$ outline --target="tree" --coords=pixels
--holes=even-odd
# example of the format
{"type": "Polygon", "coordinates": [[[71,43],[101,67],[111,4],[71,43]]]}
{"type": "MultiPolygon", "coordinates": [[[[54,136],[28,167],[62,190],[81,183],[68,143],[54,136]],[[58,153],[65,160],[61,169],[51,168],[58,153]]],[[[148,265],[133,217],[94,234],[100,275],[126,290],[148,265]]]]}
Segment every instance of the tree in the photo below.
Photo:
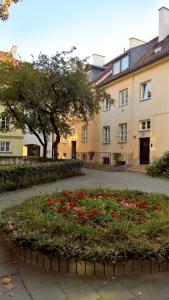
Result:
{"type": "Polygon", "coordinates": [[[19,62],[8,61],[0,63],[0,97],[1,101],[0,103],[3,109],[0,115],[2,117],[6,117],[10,118],[10,123],[12,123],[13,129],[21,129],[24,133],[28,131],[32,134],[34,134],[42,146],[43,148],[43,156],[45,160],[47,155],[47,150],[48,138],[50,134],[52,129],[50,125],[49,118],[46,114],[42,113],[39,109],[39,103],[41,99],[41,76],[40,78],[41,73],[33,69],[31,64],[19,62]]]}
{"type": "Polygon", "coordinates": [[[21,0],[0,0],[0,19],[4,21],[8,19],[9,15],[9,8],[12,3],[16,3],[20,1],[21,0]]]}
{"type": "Polygon", "coordinates": [[[36,61],[35,59],[32,64],[17,62],[16,64],[4,63],[0,69],[0,98],[4,107],[4,114],[9,115],[12,119],[13,124],[25,131],[26,125],[32,133],[36,135],[40,142],[40,135],[42,134],[44,139],[52,131],[55,135],[55,139],[53,143],[53,155],[57,159],[58,146],[62,134],[69,134],[72,122],[74,120],[82,121],[87,123],[99,111],[101,102],[106,98],[112,101],[110,96],[102,90],[95,89],[89,80],[86,73],[86,62],[73,55],[74,47],[69,51],[57,52],[54,56],[49,57],[41,53],[36,61]]]}
{"type": "Polygon", "coordinates": [[[40,54],[38,58],[34,63],[35,68],[41,70],[45,77],[45,81],[46,85],[44,93],[45,97],[41,98],[41,105],[40,110],[49,116],[50,122],[56,137],[53,144],[54,156],[57,159],[58,145],[60,142],[61,134],[70,133],[70,128],[73,120],[81,121],[86,123],[93,118],[94,114],[98,113],[100,108],[100,103],[107,98],[111,103],[113,100],[104,90],[94,88],[93,84],[89,80],[86,73],[86,60],[82,60],[77,57],[72,55],[75,49],[74,47],[69,51],[62,51],[61,53],[57,52],[54,56],[50,57],[40,54]]]}

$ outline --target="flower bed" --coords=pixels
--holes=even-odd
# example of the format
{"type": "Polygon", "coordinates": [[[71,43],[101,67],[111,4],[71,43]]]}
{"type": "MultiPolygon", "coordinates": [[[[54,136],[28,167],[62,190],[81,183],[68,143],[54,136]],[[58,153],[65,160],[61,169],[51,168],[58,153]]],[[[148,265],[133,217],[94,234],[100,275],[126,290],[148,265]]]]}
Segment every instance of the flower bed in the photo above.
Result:
{"type": "Polygon", "coordinates": [[[57,256],[75,259],[102,262],[114,262],[135,259],[156,258],[159,260],[169,255],[169,198],[163,195],[156,195],[144,193],[136,191],[114,191],[86,190],[80,191],[58,193],[49,197],[43,196],[30,199],[21,205],[6,210],[2,213],[1,222],[1,227],[17,245],[57,256]]]}

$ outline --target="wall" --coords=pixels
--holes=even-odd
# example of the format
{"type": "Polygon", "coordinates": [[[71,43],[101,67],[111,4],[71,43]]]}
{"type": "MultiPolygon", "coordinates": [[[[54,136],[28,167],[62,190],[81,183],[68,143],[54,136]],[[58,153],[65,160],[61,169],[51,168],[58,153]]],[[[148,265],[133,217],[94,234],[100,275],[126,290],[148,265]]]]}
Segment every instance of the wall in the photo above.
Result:
{"type": "Polygon", "coordinates": [[[114,105],[112,106],[110,111],[105,112],[101,111],[100,116],[100,120],[99,135],[102,136],[102,126],[111,126],[111,141],[109,145],[104,145],[100,142],[100,152],[108,151],[112,152],[133,153],[133,164],[138,165],[140,156],[139,149],[139,139],[143,137],[150,137],[150,142],[151,146],[150,151],[150,160],[151,162],[161,156],[165,151],[169,150],[168,128],[169,124],[169,58],[162,61],[164,62],[157,63],[152,66],[150,66],[143,70],[115,81],[106,87],[106,91],[111,94],[116,101],[114,105]],[[152,80],[152,97],[150,100],[140,101],[140,84],[148,80],[152,80]],[[122,123],[127,123],[128,131],[128,136],[127,143],[118,143],[118,125],[122,123]],[[128,106],[120,107],[119,104],[119,91],[124,89],[128,88],[129,97],[128,102],[128,106]],[[139,120],[150,119],[151,121],[151,128],[149,131],[141,132],[139,130],[139,120]]]}

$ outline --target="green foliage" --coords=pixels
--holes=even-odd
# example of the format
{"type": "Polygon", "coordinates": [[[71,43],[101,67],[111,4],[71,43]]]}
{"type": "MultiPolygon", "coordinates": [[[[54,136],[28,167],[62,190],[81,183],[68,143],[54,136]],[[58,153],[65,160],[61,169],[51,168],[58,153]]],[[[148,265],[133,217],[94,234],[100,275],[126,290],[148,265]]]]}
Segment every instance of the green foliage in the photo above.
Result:
{"type": "Polygon", "coordinates": [[[1,227],[8,235],[13,242],[23,247],[30,247],[33,249],[37,249],[43,252],[65,257],[79,259],[84,259],[92,261],[109,262],[131,259],[156,257],[160,260],[163,257],[169,255],[169,197],[162,195],[157,195],[138,192],[138,191],[85,190],[81,191],[57,193],[50,196],[41,196],[29,199],[22,204],[5,210],[1,216],[1,227]],[[59,212],[60,203],[65,204],[65,198],[69,204],[76,198],[74,209],[63,213],[59,212]],[[88,218],[82,220],[79,214],[79,207],[85,211],[92,210],[97,211],[97,214],[90,218],[88,213],[88,218]],[[139,208],[123,205],[123,199],[129,203],[136,203],[139,208]],[[144,216],[144,220],[140,221],[136,218],[132,220],[133,213],[138,218],[138,209],[140,215],[144,216]],[[116,213],[116,218],[112,215],[112,211],[116,213]],[[143,203],[146,204],[146,208],[142,205],[143,203]]]}
{"type": "Polygon", "coordinates": [[[92,84],[89,80],[86,73],[86,62],[73,55],[74,47],[69,51],[57,52],[54,56],[49,57],[41,53],[38,58],[31,63],[20,62],[12,63],[8,61],[0,63],[0,101],[4,108],[2,115],[10,117],[11,121],[15,128],[20,128],[24,131],[28,128],[30,132],[36,136],[42,145],[47,146],[47,138],[51,132],[55,133],[56,138],[53,145],[55,156],[57,158],[57,147],[60,141],[60,135],[70,133],[71,121],[77,119],[80,121],[88,122],[100,109],[100,103],[106,98],[111,100],[110,96],[102,90],[95,90],[92,84]]]}
{"type": "Polygon", "coordinates": [[[0,184],[6,188],[11,189],[16,189],[38,184],[52,181],[63,178],[79,175],[81,168],[83,164],[81,161],[73,160],[66,160],[68,161],[63,161],[44,163],[40,163],[29,165],[9,166],[5,166],[2,168],[0,168],[0,184]]]}
{"type": "Polygon", "coordinates": [[[169,151],[167,152],[165,152],[163,156],[159,159],[154,162],[153,163],[153,164],[148,167],[147,170],[147,174],[154,177],[159,176],[169,178],[169,151]]]}

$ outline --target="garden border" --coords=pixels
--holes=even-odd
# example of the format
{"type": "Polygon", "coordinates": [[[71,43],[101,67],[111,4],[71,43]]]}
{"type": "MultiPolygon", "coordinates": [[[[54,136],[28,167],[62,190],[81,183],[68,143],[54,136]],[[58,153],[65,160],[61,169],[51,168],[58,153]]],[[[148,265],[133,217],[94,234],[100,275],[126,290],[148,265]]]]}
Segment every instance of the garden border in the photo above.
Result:
{"type": "Polygon", "coordinates": [[[169,271],[169,258],[166,258],[160,262],[155,259],[150,259],[130,260],[122,262],[112,263],[107,263],[91,262],[83,260],[79,260],[71,259],[44,254],[39,251],[32,250],[29,248],[25,248],[17,247],[9,238],[3,231],[2,233],[2,237],[4,241],[11,249],[13,253],[23,261],[30,264],[43,268],[47,270],[52,270],[64,273],[69,273],[81,275],[109,276],[115,277],[118,276],[122,276],[143,275],[152,274],[169,271]]]}

